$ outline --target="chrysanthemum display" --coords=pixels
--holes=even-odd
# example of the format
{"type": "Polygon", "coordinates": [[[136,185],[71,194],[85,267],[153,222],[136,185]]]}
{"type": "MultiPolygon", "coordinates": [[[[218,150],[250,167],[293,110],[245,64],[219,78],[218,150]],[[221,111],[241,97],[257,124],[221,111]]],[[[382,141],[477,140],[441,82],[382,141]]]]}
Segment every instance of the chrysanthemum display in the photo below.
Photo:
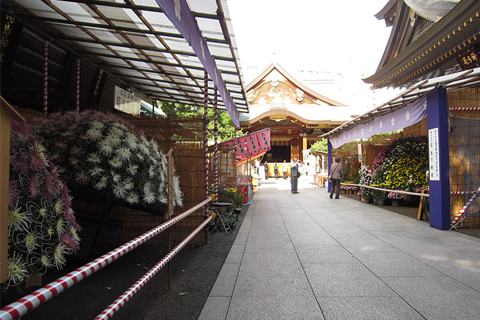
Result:
{"type": "MultiPolygon", "coordinates": [[[[44,139],[44,144],[52,156],[53,161],[66,176],[68,186],[76,198],[99,202],[129,206],[160,215],[166,211],[167,205],[167,158],[159,149],[157,143],[136,132],[133,127],[123,120],[113,115],[94,111],[86,111],[79,114],[75,113],[50,114],[48,118],[41,118],[34,121],[34,125],[38,132],[44,139]]],[[[173,182],[174,188],[174,205],[182,206],[182,197],[179,185],[179,180],[176,175],[173,182]]]]}
{"type": "Polygon", "coordinates": [[[22,283],[29,273],[43,274],[51,267],[62,268],[65,262],[65,255],[72,254],[78,250],[80,240],[77,234],[80,228],[76,221],[71,205],[71,199],[66,184],[62,181],[58,170],[46,153],[39,137],[33,134],[26,124],[12,121],[11,132],[10,167],[8,233],[8,262],[6,286],[13,286],[22,283]]]}

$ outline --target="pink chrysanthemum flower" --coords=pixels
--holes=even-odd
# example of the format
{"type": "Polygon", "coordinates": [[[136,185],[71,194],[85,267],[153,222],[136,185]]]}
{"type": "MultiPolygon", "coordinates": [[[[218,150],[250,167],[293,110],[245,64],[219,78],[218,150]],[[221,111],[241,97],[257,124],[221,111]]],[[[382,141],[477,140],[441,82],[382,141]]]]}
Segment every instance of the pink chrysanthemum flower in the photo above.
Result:
{"type": "Polygon", "coordinates": [[[41,145],[37,143],[35,143],[31,151],[30,160],[30,167],[36,172],[40,172],[44,170],[45,168],[45,157],[41,145]]]}
{"type": "Polygon", "coordinates": [[[31,178],[29,182],[29,190],[31,194],[32,197],[37,197],[40,193],[39,187],[40,185],[40,178],[39,174],[34,174],[31,178]]]}
{"type": "Polygon", "coordinates": [[[17,180],[13,180],[9,182],[9,206],[14,207],[19,200],[21,194],[20,190],[18,190],[19,181],[17,180]]]}
{"type": "Polygon", "coordinates": [[[75,252],[79,249],[79,244],[77,239],[70,234],[66,233],[63,233],[60,237],[62,243],[64,243],[67,247],[71,249],[75,252]]]}
{"type": "Polygon", "coordinates": [[[20,150],[16,152],[10,157],[10,162],[13,167],[15,171],[18,171],[22,173],[26,173],[28,170],[28,166],[26,157],[24,153],[20,150]]]}

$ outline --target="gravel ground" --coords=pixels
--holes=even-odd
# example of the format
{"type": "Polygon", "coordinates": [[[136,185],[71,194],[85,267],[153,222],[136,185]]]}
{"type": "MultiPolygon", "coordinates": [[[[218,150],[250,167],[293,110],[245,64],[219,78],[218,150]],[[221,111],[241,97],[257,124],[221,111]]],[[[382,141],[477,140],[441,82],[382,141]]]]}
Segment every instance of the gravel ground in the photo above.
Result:
{"type": "MultiPolygon", "coordinates": [[[[149,282],[114,315],[113,319],[121,320],[142,319],[147,320],[154,319],[185,320],[198,318],[235,239],[248,207],[244,206],[232,234],[226,235],[224,231],[217,231],[209,236],[208,245],[186,246],[171,260],[171,289],[168,289],[168,276],[167,267],[162,268],[149,282]]],[[[127,290],[150,269],[156,265],[168,252],[167,244],[160,244],[152,245],[145,243],[116,261],[25,315],[22,320],[36,319],[75,320],[93,319],[105,309],[127,290]]],[[[66,267],[62,270],[49,273],[43,277],[43,286],[85,264],[85,261],[77,261],[70,259],[66,267]]],[[[115,248],[103,246],[96,249],[98,253],[94,256],[99,256],[115,248]]],[[[2,306],[7,303],[6,299],[2,299],[2,306]]],[[[173,243],[172,248],[177,245],[173,243]]]]}

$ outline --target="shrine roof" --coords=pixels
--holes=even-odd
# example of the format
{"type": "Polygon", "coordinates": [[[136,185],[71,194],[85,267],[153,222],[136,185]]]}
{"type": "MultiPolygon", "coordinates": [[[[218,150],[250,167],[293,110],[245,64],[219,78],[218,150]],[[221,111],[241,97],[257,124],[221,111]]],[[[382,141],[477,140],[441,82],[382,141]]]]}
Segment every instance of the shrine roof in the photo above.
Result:
{"type": "Polygon", "coordinates": [[[428,21],[414,11],[402,0],[390,0],[386,5],[375,17],[385,20],[387,26],[393,25],[390,37],[376,73],[362,80],[366,83],[370,83],[374,89],[386,87],[408,87],[422,80],[455,72],[462,70],[456,59],[471,48],[480,46],[480,1],[474,0],[462,0],[446,13],[443,17],[436,21],[428,21]]]}

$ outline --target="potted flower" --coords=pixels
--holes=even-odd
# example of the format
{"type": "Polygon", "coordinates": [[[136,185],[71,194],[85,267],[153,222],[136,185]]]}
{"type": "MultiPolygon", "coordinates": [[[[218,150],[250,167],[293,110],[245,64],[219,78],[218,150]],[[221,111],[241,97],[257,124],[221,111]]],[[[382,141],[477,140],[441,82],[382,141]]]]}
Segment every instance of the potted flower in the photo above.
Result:
{"type": "MultiPolygon", "coordinates": [[[[387,191],[377,190],[378,192],[378,205],[383,206],[386,204],[386,200],[388,199],[388,193],[387,191]]],[[[388,185],[384,184],[379,184],[378,187],[384,189],[388,188],[388,185]]]]}
{"type": "Polygon", "coordinates": [[[393,191],[388,194],[388,198],[392,200],[392,206],[397,207],[399,207],[403,198],[404,197],[402,193],[394,192],[397,191],[402,191],[400,190],[396,190],[394,191],[393,191]]]}

